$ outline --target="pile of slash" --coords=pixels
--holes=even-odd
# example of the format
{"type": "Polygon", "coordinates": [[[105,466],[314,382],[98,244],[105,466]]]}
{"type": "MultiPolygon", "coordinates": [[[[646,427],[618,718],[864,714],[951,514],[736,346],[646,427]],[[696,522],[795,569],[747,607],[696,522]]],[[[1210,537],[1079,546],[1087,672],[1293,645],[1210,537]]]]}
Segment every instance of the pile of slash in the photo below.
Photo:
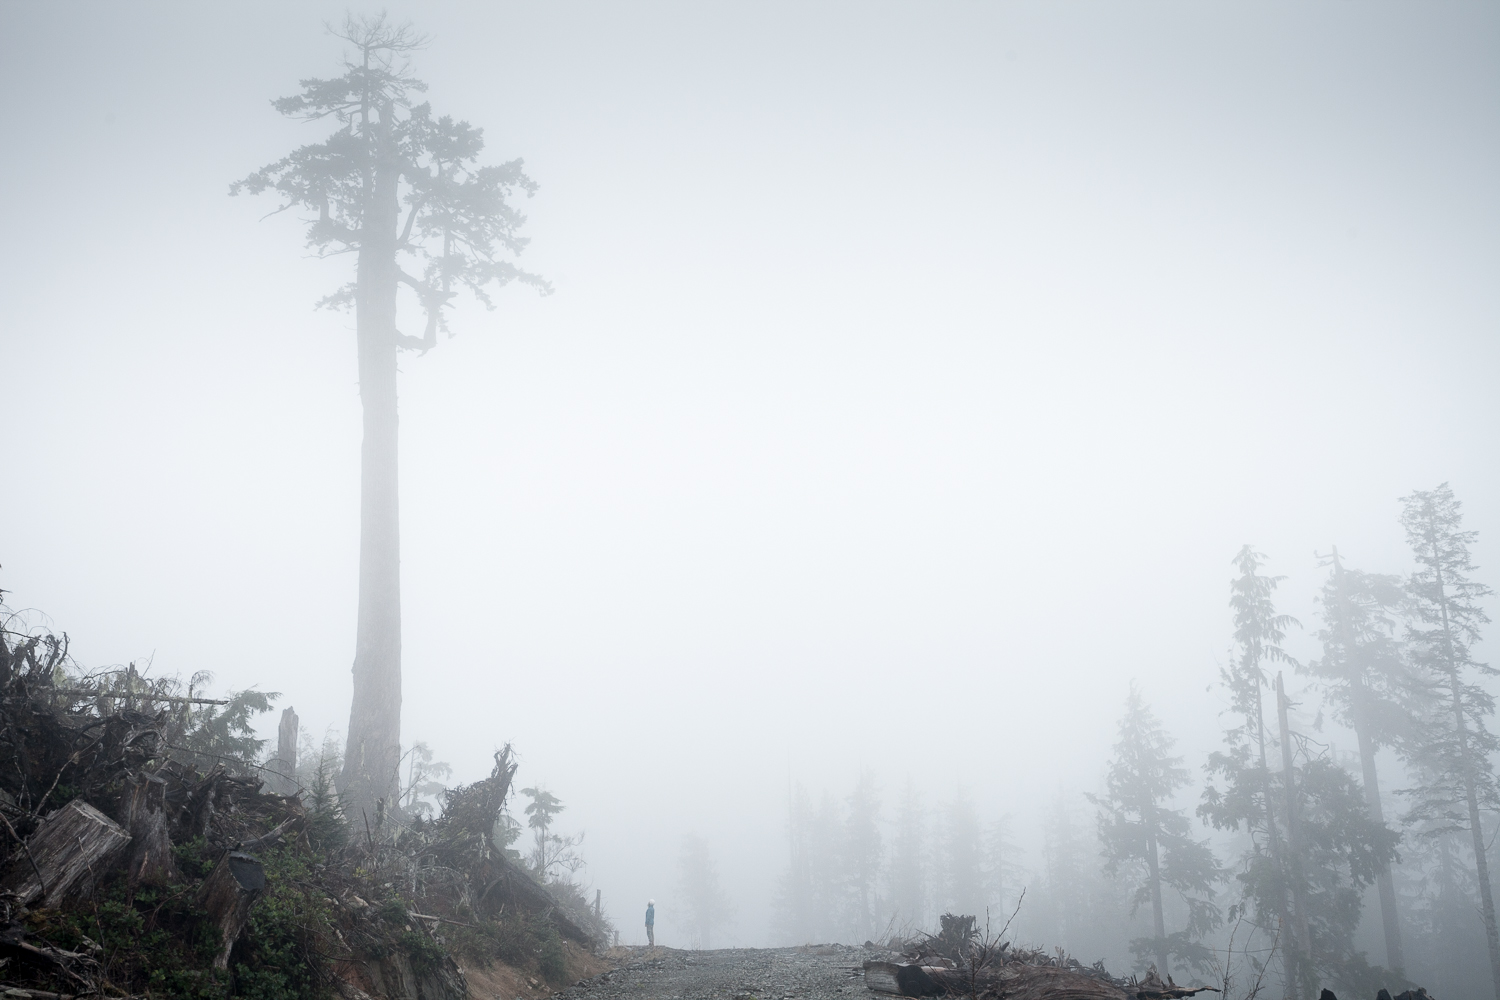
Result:
{"type": "Polygon", "coordinates": [[[550,939],[592,949],[602,942],[601,926],[589,924],[590,913],[564,912],[556,898],[498,849],[492,837],[516,769],[508,750],[497,754],[490,778],[447,792],[444,811],[433,821],[352,836],[304,803],[305,796],[270,794],[253,764],[186,749],[190,697],[109,698],[65,669],[66,644],[54,638],[0,633],[0,939],[0,982],[6,997],[182,997],[208,1000],[394,997],[428,1000],[467,999],[468,987],[451,953],[550,939]]]}
{"type": "Polygon", "coordinates": [[[1040,949],[1017,948],[1008,941],[989,940],[976,932],[974,916],[942,915],[940,934],[925,936],[907,949],[901,962],[868,961],[864,966],[865,981],[871,990],[907,997],[957,996],[1011,1000],[1175,1000],[1206,991],[1219,992],[1211,987],[1181,987],[1159,978],[1154,970],[1143,979],[1113,977],[1100,962],[1088,967],[1057,949],[1050,953],[1040,949]]]}
{"type": "MultiPolygon", "coordinates": [[[[1145,977],[1118,978],[1110,974],[1099,961],[1088,967],[1059,949],[1020,948],[977,932],[975,916],[942,915],[940,934],[926,935],[904,949],[901,962],[871,961],[864,962],[865,983],[872,991],[907,997],[968,997],[977,1000],[1176,1000],[1204,992],[1222,992],[1213,986],[1181,987],[1169,977],[1161,979],[1153,966],[1145,977]]],[[[1433,1000],[1424,989],[1407,991],[1394,998],[1383,988],[1376,1000],[1433,1000]]],[[[1330,990],[1324,989],[1319,1000],[1338,1000],[1330,990]]]]}

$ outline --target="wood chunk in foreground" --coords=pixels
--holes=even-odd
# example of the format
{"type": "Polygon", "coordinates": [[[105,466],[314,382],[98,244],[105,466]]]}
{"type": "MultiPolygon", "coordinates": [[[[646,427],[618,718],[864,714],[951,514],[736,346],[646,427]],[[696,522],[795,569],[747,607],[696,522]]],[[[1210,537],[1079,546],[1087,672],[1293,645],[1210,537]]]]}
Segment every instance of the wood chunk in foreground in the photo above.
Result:
{"type": "Polygon", "coordinates": [[[90,891],[96,882],[111,868],[131,839],[131,835],[117,823],[80,799],[74,799],[48,816],[27,840],[24,847],[14,852],[0,881],[0,886],[17,894],[26,905],[41,897],[44,906],[55,907],[74,896],[90,891]]]}
{"type": "Polygon", "coordinates": [[[983,970],[971,979],[967,971],[928,966],[871,961],[864,964],[865,981],[870,990],[908,997],[922,997],[994,993],[1010,1000],[1134,1000],[1134,995],[1110,982],[1064,968],[1018,964],[983,970]]]}
{"type": "Polygon", "coordinates": [[[198,904],[207,911],[210,919],[221,931],[223,944],[220,954],[215,958],[214,967],[226,970],[231,952],[248,921],[251,908],[265,887],[266,880],[262,864],[251,855],[241,852],[227,852],[218,862],[199,890],[197,897],[198,904]]]}

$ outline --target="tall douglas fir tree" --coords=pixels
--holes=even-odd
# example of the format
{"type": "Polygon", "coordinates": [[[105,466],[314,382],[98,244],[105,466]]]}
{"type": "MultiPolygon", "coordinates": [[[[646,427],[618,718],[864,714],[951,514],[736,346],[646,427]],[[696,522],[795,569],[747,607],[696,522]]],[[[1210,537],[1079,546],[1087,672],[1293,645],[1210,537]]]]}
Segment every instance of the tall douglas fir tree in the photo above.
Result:
{"type": "Polygon", "coordinates": [[[478,165],[485,144],[482,129],[433,113],[429,104],[416,100],[427,86],[409,74],[404,60],[424,43],[409,26],[389,24],[384,17],[349,17],[335,34],[353,48],[340,77],[301,80],[302,92],[272,102],[279,114],[311,122],[329,122],[334,131],[231,185],[231,194],[272,192],[282,200],[277,211],[300,210],[306,214],[306,244],[318,257],[355,254],[354,278],[319,304],[354,309],[363,422],[359,594],[351,712],[339,794],[350,818],[375,814],[380,799],[393,806],[397,794],[402,690],[398,468],[397,357],[402,350],[430,351],[460,289],[492,308],[491,290],[517,281],[547,293],[548,283],[510,262],[528,243],[518,233],[525,219],[509,202],[517,192],[530,196],[536,188],[517,160],[494,166],[478,165]],[[403,284],[417,296],[426,325],[420,338],[398,330],[398,290],[403,284]]]}

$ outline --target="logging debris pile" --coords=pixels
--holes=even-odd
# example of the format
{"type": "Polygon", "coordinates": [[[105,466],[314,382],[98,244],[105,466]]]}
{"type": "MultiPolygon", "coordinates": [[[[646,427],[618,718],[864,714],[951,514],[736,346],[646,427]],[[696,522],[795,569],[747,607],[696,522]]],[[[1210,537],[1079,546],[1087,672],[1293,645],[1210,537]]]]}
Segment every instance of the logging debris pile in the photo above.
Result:
{"type": "MultiPolygon", "coordinates": [[[[1176,985],[1169,974],[1164,981],[1153,966],[1144,977],[1119,978],[1111,975],[1100,961],[1088,967],[1061,949],[1022,948],[977,932],[975,916],[943,914],[938,934],[927,934],[901,948],[901,962],[866,961],[863,966],[866,985],[872,991],[906,997],[968,997],[977,1000],[1178,1000],[1204,992],[1221,993],[1220,989],[1208,986],[1186,987],[1176,985]]],[[[1394,997],[1382,988],[1375,1000],[1435,1000],[1423,989],[1409,990],[1394,997]]],[[[1319,1000],[1338,1000],[1331,990],[1323,989],[1319,1000]]]]}
{"type": "Polygon", "coordinates": [[[490,777],[449,791],[436,819],[400,826],[382,813],[354,833],[328,794],[272,794],[254,762],[213,752],[202,723],[223,716],[193,708],[224,703],[166,693],[129,670],[82,676],[70,667],[66,639],[0,630],[0,948],[0,980],[8,997],[167,996],[197,1000],[401,997],[413,1000],[466,1000],[469,991],[455,953],[473,965],[501,961],[557,982],[566,974],[569,954],[602,946],[609,926],[579,899],[557,897],[497,847],[494,835],[516,768],[509,748],[497,753],[490,777]]]}
{"type": "Polygon", "coordinates": [[[938,935],[926,935],[906,948],[900,962],[868,961],[864,963],[865,984],[873,991],[908,997],[960,996],[996,1000],[1179,1000],[1205,991],[1220,992],[1212,987],[1179,987],[1169,979],[1162,981],[1153,969],[1144,979],[1114,977],[1098,962],[1088,967],[1059,948],[1049,952],[1039,948],[1024,948],[977,933],[975,916],[943,914],[938,935]]]}

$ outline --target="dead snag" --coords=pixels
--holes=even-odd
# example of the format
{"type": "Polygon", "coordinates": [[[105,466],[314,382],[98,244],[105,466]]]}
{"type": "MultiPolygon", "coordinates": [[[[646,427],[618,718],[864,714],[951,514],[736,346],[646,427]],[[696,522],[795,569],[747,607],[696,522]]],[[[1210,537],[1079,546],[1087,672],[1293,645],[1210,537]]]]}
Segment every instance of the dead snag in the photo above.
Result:
{"type": "Polygon", "coordinates": [[[294,795],[299,787],[295,776],[297,768],[297,741],[300,730],[298,717],[293,708],[288,707],[283,712],[278,730],[278,747],[276,757],[267,763],[267,771],[272,775],[268,782],[273,793],[285,796],[294,795]]]}
{"type": "Polygon", "coordinates": [[[265,887],[266,880],[262,864],[250,855],[238,851],[224,854],[199,889],[196,902],[208,913],[209,918],[222,934],[222,948],[214,963],[217,969],[226,969],[231,951],[248,921],[251,908],[265,887]]]}
{"type": "Polygon", "coordinates": [[[126,830],[98,810],[79,799],[74,799],[48,816],[9,861],[0,882],[0,887],[15,893],[26,905],[41,897],[45,906],[54,907],[75,896],[91,891],[98,879],[110,869],[132,838],[126,830]]]}

